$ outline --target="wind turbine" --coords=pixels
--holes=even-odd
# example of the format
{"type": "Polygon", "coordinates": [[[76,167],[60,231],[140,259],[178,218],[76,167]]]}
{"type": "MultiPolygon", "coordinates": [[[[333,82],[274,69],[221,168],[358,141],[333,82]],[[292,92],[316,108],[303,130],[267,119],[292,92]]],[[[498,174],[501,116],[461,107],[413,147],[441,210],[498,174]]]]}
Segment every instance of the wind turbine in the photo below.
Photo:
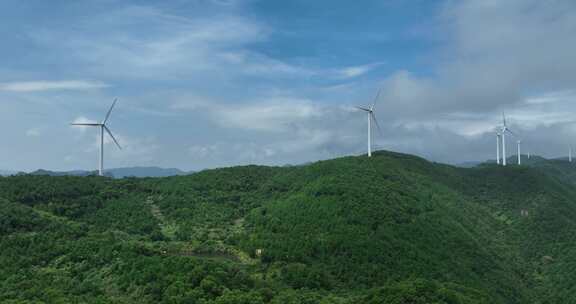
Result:
{"type": "MultiPolygon", "coordinates": [[[[501,131],[502,143],[502,156],[503,166],[507,166],[506,151],[506,133],[509,133],[515,137],[518,138],[518,136],[508,128],[505,115],[503,112],[503,123],[501,131]]],[[[519,148],[520,147],[520,143],[518,143],[519,148]]]]}
{"type": "Polygon", "coordinates": [[[572,162],[572,148],[573,147],[569,146],[569,162],[572,162]]]}
{"type": "Polygon", "coordinates": [[[98,127],[100,128],[100,145],[99,170],[98,172],[100,176],[103,176],[104,156],[104,131],[106,131],[111,138],[119,149],[123,149],[113,135],[109,128],[107,127],[106,123],[110,117],[110,115],[117,101],[117,97],[113,102],[106,115],[104,119],[101,123],[71,123],[71,125],[75,126],[98,127]]]}
{"type": "Polygon", "coordinates": [[[374,122],[377,127],[379,132],[382,133],[381,129],[376,118],[374,113],[375,111],[375,106],[376,102],[380,96],[381,90],[379,90],[372,104],[368,107],[355,107],[358,109],[366,112],[367,114],[368,126],[368,157],[372,157],[372,149],[371,145],[372,139],[372,121],[374,122]]]}

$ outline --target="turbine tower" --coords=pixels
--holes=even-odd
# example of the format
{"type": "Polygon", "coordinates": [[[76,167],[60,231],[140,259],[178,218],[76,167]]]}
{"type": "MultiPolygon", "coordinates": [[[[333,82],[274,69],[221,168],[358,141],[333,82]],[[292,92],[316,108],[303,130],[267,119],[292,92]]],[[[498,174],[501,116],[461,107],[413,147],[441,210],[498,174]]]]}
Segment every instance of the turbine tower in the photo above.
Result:
{"type": "Polygon", "coordinates": [[[573,147],[569,146],[569,162],[572,162],[572,148],[573,147]]]}
{"type": "Polygon", "coordinates": [[[122,148],[109,129],[106,124],[117,101],[117,97],[113,102],[106,115],[104,119],[101,123],[71,123],[71,125],[75,126],[98,127],[100,128],[100,146],[99,161],[99,165],[98,172],[99,176],[103,176],[104,156],[104,132],[106,131],[111,138],[119,149],[123,149],[122,148]]]}
{"type": "Polygon", "coordinates": [[[505,114],[503,112],[503,124],[501,133],[502,141],[502,150],[503,166],[506,166],[507,162],[506,157],[506,132],[508,131],[507,127],[505,114]]]}
{"type": "Polygon", "coordinates": [[[521,165],[521,146],[522,140],[518,140],[517,142],[518,148],[518,165],[521,165]]]}
{"type": "Polygon", "coordinates": [[[497,159],[497,164],[500,165],[500,144],[501,136],[499,132],[497,130],[496,137],[496,141],[497,153],[496,157],[497,155],[496,161],[497,159]]]}
{"type": "Polygon", "coordinates": [[[375,115],[375,105],[380,96],[381,90],[379,90],[372,104],[368,107],[355,107],[358,109],[366,112],[367,113],[367,117],[368,129],[367,127],[368,135],[368,145],[367,143],[368,149],[368,157],[372,157],[372,121],[375,124],[379,132],[382,133],[382,132],[375,115]]]}

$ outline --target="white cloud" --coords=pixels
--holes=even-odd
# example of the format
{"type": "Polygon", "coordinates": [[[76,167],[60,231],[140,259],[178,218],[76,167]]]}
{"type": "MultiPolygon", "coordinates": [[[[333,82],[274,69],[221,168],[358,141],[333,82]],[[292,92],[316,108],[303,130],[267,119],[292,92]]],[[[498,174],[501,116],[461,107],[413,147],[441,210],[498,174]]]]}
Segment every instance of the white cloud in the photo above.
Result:
{"type": "Polygon", "coordinates": [[[195,94],[180,94],[177,96],[172,96],[170,104],[168,105],[168,109],[175,111],[180,111],[185,110],[192,111],[196,110],[215,109],[220,102],[210,97],[203,96],[195,94]]]}
{"type": "Polygon", "coordinates": [[[94,81],[72,80],[67,81],[36,81],[14,82],[10,82],[0,83],[0,91],[19,92],[32,92],[54,90],[87,90],[105,88],[109,86],[102,82],[94,81]]]}
{"type": "Polygon", "coordinates": [[[307,77],[316,75],[321,72],[300,66],[291,65],[276,59],[271,58],[262,54],[257,53],[243,50],[245,51],[239,51],[235,53],[226,53],[220,54],[220,57],[230,64],[239,67],[243,67],[239,71],[239,73],[251,75],[259,75],[261,76],[274,75],[298,76],[307,77]]]}
{"type": "Polygon", "coordinates": [[[332,106],[323,106],[310,100],[299,98],[277,96],[250,103],[230,105],[220,103],[206,102],[198,106],[198,102],[192,102],[192,106],[187,108],[183,105],[179,105],[179,109],[186,109],[205,115],[224,130],[235,130],[245,136],[242,140],[235,140],[225,143],[221,142],[200,144],[195,144],[188,147],[188,152],[192,158],[205,161],[221,162],[225,159],[224,164],[236,164],[259,163],[272,164],[297,163],[307,161],[305,155],[312,153],[321,155],[325,157],[342,155],[342,151],[355,151],[365,146],[357,144],[364,139],[365,115],[359,115],[350,108],[338,105],[332,106]]]}
{"type": "MultiPolygon", "coordinates": [[[[116,133],[113,133],[122,148],[120,149],[115,145],[111,137],[106,134],[104,140],[108,153],[114,159],[122,161],[139,162],[150,162],[154,160],[157,152],[160,147],[157,143],[157,140],[153,137],[132,137],[116,133]]],[[[99,137],[98,140],[98,146],[99,144],[99,137]]]]}
{"type": "Polygon", "coordinates": [[[271,132],[284,131],[291,128],[292,124],[320,117],[324,114],[320,106],[308,100],[288,98],[273,98],[264,102],[260,102],[244,105],[236,105],[220,106],[212,111],[215,122],[222,126],[230,128],[239,128],[247,130],[266,131],[271,132]]]}
{"type": "Polygon", "coordinates": [[[206,161],[222,161],[224,158],[223,165],[251,164],[256,162],[261,163],[275,163],[272,161],[278,152],[273,148],[274,144],[260,144],[253,142],[241,142],[229,143],[218,142],[214,143],[201,145],[193,145],[188,148],[188,151],[192,159],[206,161]]]}
{"type": "Polygon", "coordinates": [[[266,98],[262,98],[258,101],[232,104],[205,97],[191,95],[186,98],[179,99],[169,106],[172,109],[194,111],[205,114],[216,124],[223,127],[237,129],[253,131],[276,132],[281,132],[293,129],[294,125],[298,123],[321,118],[325,113],[325,109],[319,104],[307,99],[301,98],[275,96],[266,98]]]}
{"type": "Polygon", "coordinates": [[[213,144],[209,144],[211,145],[195,145],[191,146],[188,148],[188,152],[195,158],[204,159],[202,158],[207,158],[211,157],[220,152],[221,152],[220,149],[219,145],[213,144]]]}
{"type": "Polygon", "coordinates": [[[114,77],[178,79],[186,78],[215,79],[239,77],[246,75],[262,75],[305,76],[313,73],[306,68],[290,64],[250,49],[251,44],[264,41],[269,37],[270,29],[253,18],[241,16],[236,12],[221,11],[216,15],[186,17],[169,13],[158,8],[143,6],[129,6],[119,10],[83,20],[84,25],[90,28],[103,29],[88,37],[80,32],[71,31],[67,29],[50,29],[29,33],[33,40],[52,49],[59,47],[69,55],[69,60],[77,60],[91,73],[104,77],[114,77]],[[53,41],[62,41],[61,45],[55,47],[53,41]],[[140,32],[144,28],[148,29],[144,35],[140,32]],[[106,28],[114,28],[107,32],[106,28]]]}
{"type": "Polygon", "coordinates": [[[555,103],[562,102],[570,102],[576,100],[576,90],[564,90],[562,91],[551,92],[527,98],[524,101],[525,103],[530,105],[555,103]]]}
{"type": "Polygon", "coordinates": [[[363,75],[369,72],[382,65],[383,63],[377,62],[379,63],[374,63],[363,65],[347,67],[342,69],[336,70],[335,73],[337,78],[345,79],[358,77],[363,75]]]}
{"type": "MultiPolygon", "coordinates": [[[[80,117],[75,118],[72,123],[79,124],[85,123],[86,124],[98,123],[97,121],[87,118],[83,116],[78,116],[80,117]]],[[[77,127],[81,129],[85,127],[81,126],[72,126],[75,128],[77,127]]]]}
{"type": "MultiPolygon", "coordinates": [[[[117,166],[117,164],[139,164],[153,162],[160,148],[155,137],[135,137],[123,135],[112,130],[114,136],[120,145],[121,149],[117,147],[112,138],[105,132],[104,137],[104,146],[106,163],[114,162],[112,165],[117,166]]],[[[99,132],[89,137],[91,141],[86,147],[87,148],[80,150],[84,153],[92,153],[96,156],[97,151],[100,149],[100,134],[99,132]]]]}
{"type": "Polygon", "coordinates": [[[38,128],[30,128],[32,129],[28,129],[25,134],[29,137],[37,137],[41,135],[41,130],[38,128]]]}

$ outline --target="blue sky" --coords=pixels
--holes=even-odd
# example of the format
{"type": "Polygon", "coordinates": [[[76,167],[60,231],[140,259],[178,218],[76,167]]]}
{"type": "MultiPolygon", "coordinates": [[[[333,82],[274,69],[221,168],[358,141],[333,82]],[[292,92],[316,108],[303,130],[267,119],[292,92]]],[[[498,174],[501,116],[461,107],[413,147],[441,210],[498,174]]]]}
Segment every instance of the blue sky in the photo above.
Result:
{"type": "Polygon", "coordinates": [[[573,117],[576,55],[576,4],[567,0],[542,1],[530,0],[490,1],[418,0],[314,1],[212,0],[130,1],[105,0],[81,1],[4,0],[0,4],[0,40],[0,124],[4,138],[0,156],[0,169],[18,170],[51,169],[55,170],[94,169],[97,163],[97,130],[69,127],[70,122],[101,120],[115,96],[120,100],[109,124],[125,148],[119,152],[108,140],[106,147],[106,167],[154,165],[192,170],[252,163],[274,165],[304,162],[365,152],[365,118],[352,107],[369,104],[379,87],[383,92],[376,111],[384,133],[376,138],[376,147],[415,154],[438,161],[454,163],[494,157],[494,130],[501,112],[506,111],[516,132],[521,134],[531,152],[548,156],[564,155],[576,130],[573,117]]]}

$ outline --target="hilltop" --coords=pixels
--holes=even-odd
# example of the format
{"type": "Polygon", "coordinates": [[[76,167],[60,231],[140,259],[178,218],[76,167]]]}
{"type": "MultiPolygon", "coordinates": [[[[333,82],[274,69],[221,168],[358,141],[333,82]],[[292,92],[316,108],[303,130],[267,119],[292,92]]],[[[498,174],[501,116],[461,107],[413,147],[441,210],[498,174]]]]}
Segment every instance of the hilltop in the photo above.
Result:
{"type": "Polygon", "coordinates": [[[111,303],[575,303],[576,274],[571,270],[576,256],[576,192],[571,168],[560,162],[546,161],[538,165],[501,167],[488,164],[473,168],[461,168],[429,162],[416,156],[380,151],[372,157],[347,157],[291,167],[246,166],[204,171],[190,175],[143,179],[111,179],[103,177],[49,176],[26,175],[0,178],[0,301],[111,303]]]}

